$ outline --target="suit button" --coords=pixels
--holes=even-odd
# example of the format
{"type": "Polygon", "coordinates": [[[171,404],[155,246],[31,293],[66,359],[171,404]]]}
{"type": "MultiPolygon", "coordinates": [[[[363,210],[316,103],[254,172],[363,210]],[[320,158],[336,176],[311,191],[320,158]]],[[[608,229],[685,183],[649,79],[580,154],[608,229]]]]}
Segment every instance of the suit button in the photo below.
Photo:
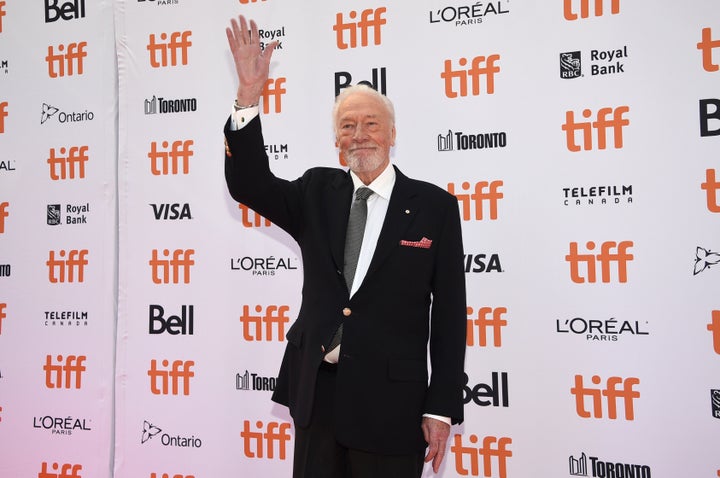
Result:
{"type": "Polygon", "coordinates": [[[343,309],[342,312],[345,317],[349,317],[352,313],[351,309],[346,307],[346,308],[343,309]]]}

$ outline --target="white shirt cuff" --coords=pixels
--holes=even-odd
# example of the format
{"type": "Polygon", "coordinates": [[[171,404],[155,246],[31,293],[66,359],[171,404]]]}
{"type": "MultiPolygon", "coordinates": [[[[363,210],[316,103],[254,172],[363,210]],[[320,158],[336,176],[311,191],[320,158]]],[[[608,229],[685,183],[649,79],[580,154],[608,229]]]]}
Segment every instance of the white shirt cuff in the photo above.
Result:
{"type": "Polygon", "coordinates": [[[259,115],[259,106],[253,106],[255,107],[246,108],[236,111],[234,107],[231,115],[230,130],[235,131],[239,130],[246,126],[252,119],[259,115]]]}
{"type": "Polygon", "coordinates": [[[423,418],[424,417],[435,419],[450,425],[452,424],[452,422],[451,418],[447,417],[430,414],[423,414],[423,418]]]}

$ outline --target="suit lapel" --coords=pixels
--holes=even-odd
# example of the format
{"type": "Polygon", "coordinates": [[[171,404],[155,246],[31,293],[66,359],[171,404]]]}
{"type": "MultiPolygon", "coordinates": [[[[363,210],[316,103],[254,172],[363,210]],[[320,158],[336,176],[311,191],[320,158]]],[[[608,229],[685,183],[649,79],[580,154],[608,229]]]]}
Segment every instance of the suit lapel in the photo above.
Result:
{"type": "Polygon", "coordinates": [[[416,215],[418,206],[417,196],[412,187],[412,181],[404,175],[395,167],[396,179],[382,228],[374,254],[367,273],[363,282],[367,281],[369,277],[378,269],[394,248],[398,246],[400,241],[416,215]]]}
{"type": "Polygon", "coordinates": [[[349,212],[353,189],[353,183],[348,172],[345,176],[337,176],[329,185],[329,191],[325,202],[327,214],[327,220],[331,253],[336,266],[338,270],[343,270],[344,262],[344,246],[349,212]]]}

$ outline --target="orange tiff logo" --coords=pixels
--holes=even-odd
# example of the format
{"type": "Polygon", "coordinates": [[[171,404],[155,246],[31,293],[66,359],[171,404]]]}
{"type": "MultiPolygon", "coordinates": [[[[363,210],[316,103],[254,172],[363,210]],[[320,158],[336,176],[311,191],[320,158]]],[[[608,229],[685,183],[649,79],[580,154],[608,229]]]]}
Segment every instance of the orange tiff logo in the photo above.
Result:
{"type": "Polygon", "coordinates": [[[0,134],[1,134],[5,132],[5,117],[6,119],[8,115],[8,111],[7,108],[9,104],[7,101],[4,101],[0,102],[0,134]]]}
{"type": "Polygon", "coordinates": [[[0,335],[2,335],[2,330],[3,320],[7,318],[7,315],[5,311],[7,307],[7,303],[0,303],[0,335]]]}
{"type": "Polygon", "coordinates": [[[264,313],[262,305],[256,305],[254,309],[257,315],[251,315],[249,305],[243,305],[243,311],[239,319],[242,325],[243,337],[245,341],[273,341],[275,336],[277,341],[283,341],[285,336],[285,325],[289,323],[289,306],[283,305],[279,306],[275,305],[270,305],[265,308],[264,313]],[[262,333],[264,328],[265,334],[262,333]]]}
{"type": "Polygon", "coordinates": [[[448,183],[447,190],[449,193],[455,195],[459,202],[462,218],[465,221],[475,220],[478,221],[485,219],[485,214],[486,206],[489,213],[489,220],[497,220],[498,216],[498,201],[504,197],[503,193],[499,190],[503,185],[503,180],[497,180],[490,182],[486,181],[482,181],[475,183],[472,194],[470,193],[471,183],[467,182],[460,183],[461,189],[468,192],[460,193],[456,193],[455,183],[448,183]],[[474,208],[474,215],[470,212],[474,208]]]}
{"type": "MultiPolygon", "coordinates": [[[[596,263],[600,263],[601,275],[601,281],[608,284],[611,280],[611,263],[617,264],[617,278],[619,283],[627,283],[627,266],[630,261],[634,260],[634,256],[627,251],[635,244],[631,241],[622,241],[618,243],[613,241],[608,241],[601,244],[601,252],[598,254],[589,253],[585,254],[579,254],[577,242],[571,242],[569,246],[570,250],[568,255],[565,256],[565,260],[570,263],[570,270],[571,280],[576,283],[597,283],[596,263]],[[584,275],[581,271],[580,264],[584,264],[584,275]]],[[[594,251],[596,247],[595,241],[587,241],[586,246],[588,251],[594,251]]]]}
{"type": "Polygon", "coordinates": [[[718,191],[720,191],[720,183],[716,178],[716,171],[713,169],[706,169],[706,181],[701,184],[701,189],[706,191],[707,200],[706,204],[709,211],[715,213],[720,213],[720,204],[718,201],[718,191]]]}
{"type": "Polygon", "coordinates": [[[178,54],[180,65],[188,65],[188,52],[192,44],[189,37],[193,34],[190,30],[181,32],[171,32],[169,39],[167,33],[160,33],[158,42],[155,34],[150,34],[149,38],[149,42],[146,48],[149,52],[150,64],[152,68],[158,68],[172,66],[178,66],[178,54]]]}
{"type": "Polygon", "coordinates": [[[467,307],[467,314],[468,318],[467,323],[466,340],[466,344],[469,348],[475,346],[476,340],[475,330],[477,330],[477,345],[482,348],[487,346],[488,331],[491,330],[493,341],[493,346],[497,348],[502,347],[502,328],[507,325],[507,320],[502,317],[507,313],[507,307],[499,307],[495,308],[487,307],[482,307],[477,310],[477,318],[473,318],[474,311],[472,307],[467,307]]]}
{"type": "Polygon", "coordinates": [[[357,12],[353,10],[348,15],[349,19],[354,21],[344,21],[343,12],[336,13],[336,22],[332,29],[336,32],[336,39],[337,47],[342,50],[357,47],[357,38],[358,30],[360,33],[360,47],[366,47],[369,43],[369,32],[372,28],[373,34],[373,45],[381,45],[381,27],[388,22],[382,15],[387,11],[386,7],[381,7],[376,9],[366,9],[361,12],[359,21],[355,21],[357,17],[357,12]],[[345,32],[349,37],[349,42],[346,37],[345,32]]]}
{"type": "Polygon", "coordinates": [[[472,66],[468,69],[465,68],[468,62],[467,58],[460,58],[458,61],[459,69],[454,70],[452,64],[452,60],[448,59],[444,60],[444,71],[440,74],[441,78],[445,80],[445,93],[448,98],[464,97],[468,96],[468,78],[470,79],[471,93],[474,97],[480,95],[481,89],[481,84],[480,77],[485,75],[485,91],[489,94],[494,94],[495,78],[495,74],[500,73],[500,67],[495,64],[500,58],[499,54],[493,54],[487,57],[483,56],[474,57],[471,62],[472,66]],[[455,89],[455,79],[459,85],[459,91],[455,89]]]}
{"type": "Polygon", "coordinates": [[[463,439],[461,434],[455,434],[450,450],[455,459],[455,469],[458,474],[464,476],[480,476],[480,460],[482,457],[482,464],[483,472],[482,476],[503,478],[507,478],[507,460],[513,455],[512,451],[507,448],[512,443],[512,439],[508,437],[503,437],[487,436],[482,439],[482,444],[479,448],[477,445],[479,439],[477,435],[472,434],[468,437],[469,445],[463,445],[463,439]],[[497,463],[497,467],[494,471],[493,463],[495,457],[497,463]],[[468,469],[466,461],[470,461],[468,469]]]}
{"type": "Polygon", "coordinates": [[[280,460],[286,460],[288,444],[290,440],[290,435],[289,431],[291,426],[289,422],[268,422],[266,427],[261,420],[255,423],[256,431],[251,431],[251,422],[246,419],[243,423],[243,429],[240,433],[243,443],[243,451],[245,456],[249,458],[261,458],[274,459],[276,450],[280,460]]]}
{"type": "Polygon", "coordinates": [[[163,141],[160,145],[161,149],[158,149],[158,142],[155,141],[151,142],[151,150],[147,155],[150,161],[150,170],[153,175],[176,175],[181,174],[185,175],[189,174],[189,163],[190,159],[194,154],[192,148],[194,144],[194,140],[176,140],[171,144],[167,141],[163,141]]]}
{"type": "Polygon", "coordinates": [[[181,282],[189,285],[191,268],[196,264],[192,257],[195,253],[195,249],[177,249],[171,252],[169,249],[163,249],[162,254],[163,258],[158,257],[159,249],[153,249],[150,261],[152,281],[156,284],[177,284],[181,282]]]}
{"type": "MultiPolygon", "coordinates": [[[[707,326],[707,330],[711,332],[712,336],[713,343],[713,347],[716,354],[720,354],[720,310],[713,310],[711,322],[707,326]]],[[[2,310],[1,306],[4,304],[0,304],[0,320],[2,317],[2,310]]]]}
{"type": "Polygon", "coordinates": [[[282,77],[275,79],[271,78],[267,80],[261,94],[263,102],[263,114],[270,114],[270,106],[271,102],[274,103],[274,113],[281,113],[282,109],[282,96],[286,93],[286,89],[282,86],[286,83],[286,77],[282,77]]]}
{"type": "MultiPolygon", "coordinates": [[[[628,106],[621,106],[614,109],[610,107],[599,108],[595,121],[576,121],[574,111],[566,111],[566,120],[561,129],[566,132],[566,142],[568,151],[577,152],[583,150],[593,150],[593,128],[597,133],[597,149],[602,150],[607,149],[607,130],[612,129],[614,142],[613,143],[615,149],[621,149],[623,146],[623,128],[629,125],[630,121],[622,116],[630,111],[628,106]],[[576,142],[576,133],[581,132],[582,146],[576,142]],[[611,115],[612,119],[607,118],[611,115]]],[[[593,113],[590,109],[584,109],[582,113],[583,118],[590,119],[593,113]]]]}
{"type": "Polygon", "coordinates": [[[2,33],[3,29],[3,17],[6,16],[5,5],[6,5],[6,1],[0,1],[0,33],[2,33]]]}
{"type": "Polygon", "coordinates": [[[720,70],[720,66],[718,63],[713,61],[713,49],[720,49],[720,39],[716,40],[712,40],[712,35],[711,28],[707,27],[702,29],[702,37],[701,41],[697,43],[697,49],[702,52],[703,69],[708,72],[716,72],[720,70]]]}
{"type": "Polygon", "coordinates": [[[52,45],[48,46],[48,53],[45,59],[48,65],[48,73],[50,78],[54,78],[77,75],[83,75],[84,60],[87,56],[85,49],[87,46],[87,42],[83,41],[78,43],[70,43],[66,45],[61,44],[57,46],[58,53],[55,53],[55,49],[52,45]]]}
{"type": "Polygon", "coordinates": [[[84,282],[84,274],[85,268],[89,263],[87,257],[89,252],[86,248],[81,250],[72,250],[68,251],[64,250],[57,251],[49,251],[49,257],[46,263],[49,273],[49,281],[52,283],[65,283],[84,282]]]}
{"type": "MultiPolygon", "coordinates": [[[[577,0],[564,0],[564,5],[563,7],[565,19],[571,21],[579,19],[577,18],[588,18],[590,15],[590,4],[591,0],[579,0],[580,6],[580,13],[579,17],[573,8],[573,4],[577,2],[577,0]]],[[[604,4],[605,0],[592,0],[594,4],[594,17],[602,17],[604,13],[604,4]]],[[[610,14],[620,14],[620,0],[610,0],[610,14]]]]}
{"type": "Polygon", "coordinates": [[[243,204],[238,203],[238,207],[241,211],[242,214],[241,219],[241,224],[246,228],[252,228],[269,227],[273,224],[270,221],[243,204]]]}
{"type": "Polygon", "coordinates": [[[187,396],[190,394],[190,379],[196,375],[192,369],[195,364],[192,360],[185,361],[179,360],[174,360],[171,366],[169,360],[162,360],[161,365],[164,368],[158,368],[157,360],[152,358],[150,368],[147,373],[150,378],[150,390],[152,394],[159,395],[179,395],[182,388],[182,395],[187,396]]]}
{"type": "Polygon", "coordinates": [[[85,166],[89,159],[88,154],[88,146],[73,146],[69,148],[61,147],[57,153],[55,148],[50,148],[48,161],[50,178],[54,181],[70,179],[84,179],[86,174],[85,166]]]}
{"type": "Polygon", "coordinates": [[[80,389],[81,385],[82,375],[86,370],[84,363],[88,357],[83,355],[77,356],[73,355],[69,355],[65,358],[61,355],[56,356],[57,364],[53,364],[53,357],[47,354],[45,365],[42,367],[45,372],[45,386],[50,389],[71,388],[80,389]]]}
{"type": "Polygon", "coordinates": [[[9,215],[8,206],[9,208],[9,202],[0,202],[0,234],[6,233],[5,232],[5,219],[10,216],[9,215]]]}
{"type": "MultiPolygon", "coordinates": [[[[575,396],[576,412],[581,418],[603,418],[603,397],[606,398],[607,419],[615,420],[618,416],[618,399],[622,400],[625,418],[628,422],[634,420],[634,399],[640,398],[640,392],[632,388],[641,381],[637,378],[608,377],[605,388],[585,387],[583,375],[575,375],[575,386],[569,390],[575,396]],[[586,407],[586,397],[590,397],[592,406],[589,411],[586,407]]],[[[590,381],[595,385],[599,385],[603,382],[600,376],[593,375],[590,381]]]]}
{"type": "Polygon", "coordinates": [[[41,470],[38,475],[38,478],[83,478],[78,472],[82,471],[82,465],[76,464],[63,464],[61,465],[55,462],[51,465],[51,470],[48,470],[48,463],[43,461],[41,470]]]}

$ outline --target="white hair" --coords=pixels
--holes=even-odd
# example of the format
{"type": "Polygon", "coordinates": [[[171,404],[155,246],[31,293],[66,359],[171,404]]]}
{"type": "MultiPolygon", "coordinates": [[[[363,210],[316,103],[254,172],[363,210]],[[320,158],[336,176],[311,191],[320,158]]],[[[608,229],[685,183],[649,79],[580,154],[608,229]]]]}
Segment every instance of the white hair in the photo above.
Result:
{"type": "Polygon", "coordinates": [[[337,95],[332,111],[333,127],[337,134],[338,116],[339,107],[346,98],[352,94],[361,93],[370,95],[380,99],[385,106],[389,115],[392,127],[395,123],[395,113],[393,104],[389,98],[368,85],[360,83],[362,84],[353,85],[345,88],[337,95]]]}

